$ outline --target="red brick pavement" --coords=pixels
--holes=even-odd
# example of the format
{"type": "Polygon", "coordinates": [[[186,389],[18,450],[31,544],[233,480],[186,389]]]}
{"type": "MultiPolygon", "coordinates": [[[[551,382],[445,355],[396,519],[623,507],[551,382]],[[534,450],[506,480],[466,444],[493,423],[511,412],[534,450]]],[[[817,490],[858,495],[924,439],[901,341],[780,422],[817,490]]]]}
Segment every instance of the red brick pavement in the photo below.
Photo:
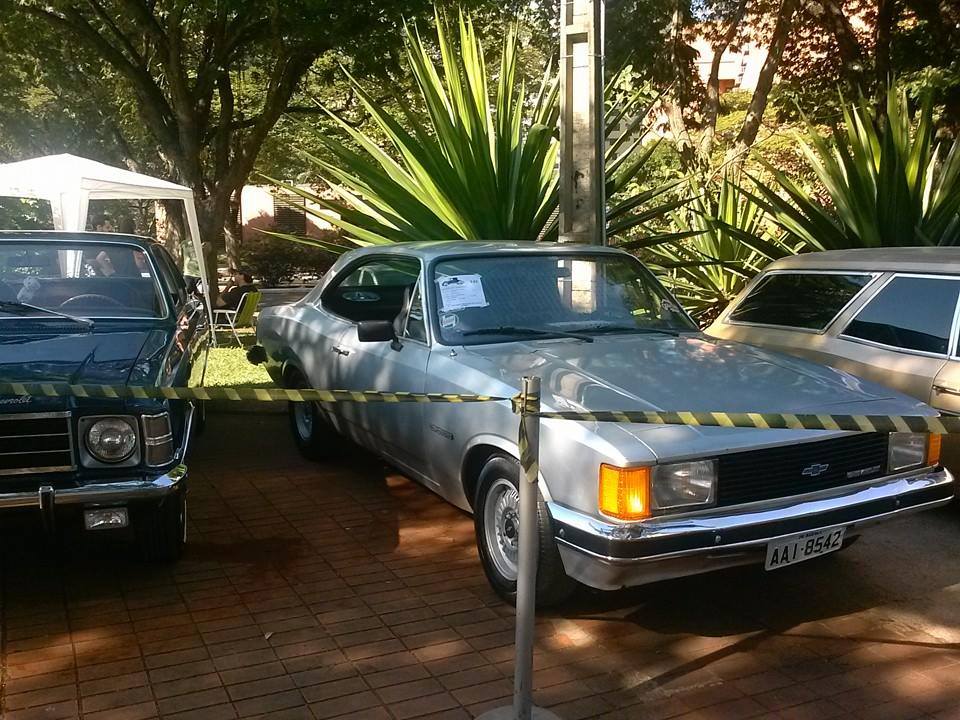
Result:
{"type": "MultiPolygon", "coordinates": [[[[360,451],[328,465],[310,465],[296,457],[281,415],[218,415],[192,453],[188,552],[176,567],[140,565],[116,538],[69,536],[60,554],[46,551],[37,532],[6,528],[2,540],[3,718],[84,718],[88,720],[277,718],[469,718],[510,700],[513,614],[488,588],[477,561],[470,518],[360,451]]],[[[584,592],[567,607],[539,618],[536,656],[536,700],[565,718],[637,719],[836,718],[960,718],[960,515],[954,508],[900,522],[838,556],[777,573],[743,569],[608,595],[584,592]]]]}

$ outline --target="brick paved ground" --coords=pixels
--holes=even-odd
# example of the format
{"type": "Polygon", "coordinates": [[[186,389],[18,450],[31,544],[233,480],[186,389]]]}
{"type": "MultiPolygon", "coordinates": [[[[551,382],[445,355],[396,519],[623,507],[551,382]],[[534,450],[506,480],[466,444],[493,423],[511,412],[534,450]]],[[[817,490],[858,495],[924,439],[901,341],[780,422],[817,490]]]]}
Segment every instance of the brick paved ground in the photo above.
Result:
{"type": "MultiPolygon", "coordinates": [[[[126,547],[102,536],[71,539],[59,560],[44,553],[37,533],[6,530],[3,536],[3,718],[249,718],[467,718],[507,701],[511,688],[511,612],[487,588],[474,551],[471,520],[423,489],[359,452],[324,467],[298,460],[281,416],[212,416],[207,434],[193,451],[189,549],[184,560],[172,569],[137,564],[126,547]]],[[[841,555],[778,573],[742,570],[607,596],[585,594],[564,610],[539,620],[536,700],[566,718],[832,718],[960,718],[960,514],[953,508],[897,523],[883,536],[865,539],[841,555]]]]}

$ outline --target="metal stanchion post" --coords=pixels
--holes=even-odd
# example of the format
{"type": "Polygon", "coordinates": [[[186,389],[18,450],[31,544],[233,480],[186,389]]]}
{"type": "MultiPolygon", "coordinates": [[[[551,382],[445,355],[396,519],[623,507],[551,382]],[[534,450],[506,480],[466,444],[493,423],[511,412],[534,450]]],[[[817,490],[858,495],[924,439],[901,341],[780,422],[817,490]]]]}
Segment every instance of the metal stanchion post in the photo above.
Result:
{"type": "Polygon", "coordinates": [[[538,497],[540,406],[540,379],[536,377],[523,377],[518,445],[522,470],[519,485],[519,539],[516,611],[514,705],[498,708],[483,714],[477,720],[560,720],[557,716],[549,711],[533,706],[532,698],[533,680],[533,652],[535,625],[535,604],[539,535],[536,531],[538,521],[537,514],[538,497]]]}

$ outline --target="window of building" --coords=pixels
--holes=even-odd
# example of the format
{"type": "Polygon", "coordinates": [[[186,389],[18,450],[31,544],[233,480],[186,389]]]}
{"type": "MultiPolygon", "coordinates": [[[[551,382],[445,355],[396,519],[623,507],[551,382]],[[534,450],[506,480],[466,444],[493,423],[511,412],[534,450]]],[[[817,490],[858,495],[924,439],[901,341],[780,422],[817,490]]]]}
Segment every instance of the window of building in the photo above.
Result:
{"type": "Polygon", "coordinates": [[[306,235],[306,214],[304,198],[292,192],[282,192],[273,194],[274,227],[276,231],[298,235],[306,235]]]}
{"type": "Polygon", "coordinates": [[[856,316],[845,329],[843,334],[897,348],[939,354],[946,354],[960,287],[960,281],[946,278],[930,278],[901,276],[893,278],[856,316]]]}
{"type": "Polygon", "coordinates": [[[810,273],[772,273],[761,279],[729,316],[729,321],[779,326],[818,331],[823,330],[863,288],[872,278],[870,274],[810,273]]]}

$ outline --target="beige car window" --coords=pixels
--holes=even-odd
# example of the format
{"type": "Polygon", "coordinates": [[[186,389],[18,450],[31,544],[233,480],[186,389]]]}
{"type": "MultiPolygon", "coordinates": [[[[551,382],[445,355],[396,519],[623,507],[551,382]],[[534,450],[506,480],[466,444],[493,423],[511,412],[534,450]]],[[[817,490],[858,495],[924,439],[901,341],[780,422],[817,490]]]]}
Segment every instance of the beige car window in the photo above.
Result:
{"type": "Polygon", "coordinates": [[[903,277],[893,278],[857,315],[844,330],[844,335],[903,349],[940,354],[946,354],[960,286],[960,281],[945,278],[903,277]]]}
{"type": "Polygon", "coordinates": [[[870,274],[810,273],[771,273],[762,279],[730,314],[727,321],[805,329],[819,331],[824,329],[863,288],[872,278],[870,274]]]}

